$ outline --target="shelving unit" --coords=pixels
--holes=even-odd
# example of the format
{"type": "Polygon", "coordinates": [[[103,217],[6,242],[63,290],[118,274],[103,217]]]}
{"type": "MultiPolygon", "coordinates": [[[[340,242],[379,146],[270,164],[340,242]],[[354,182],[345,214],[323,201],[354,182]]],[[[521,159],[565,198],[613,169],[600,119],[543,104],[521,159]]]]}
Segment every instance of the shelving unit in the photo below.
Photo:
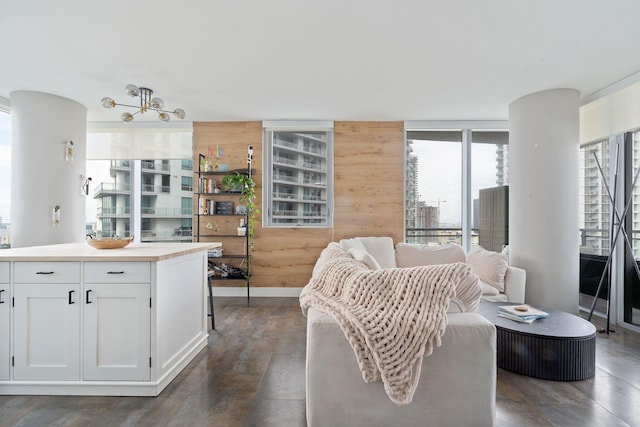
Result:
{"type": "Polygon", "coordinates": [[[215,329],[215,323],[212,292],[213,285],[217,282],[239,281],[244,282],[247,290],[247,306],[250,302],[250,275],[249,224],[246,206],[243,212],[238,212],[237,207],[244,206],[240,201],[241,191],[222,191],[221,182],[223,177],[236,172],[251,176],[251,164],[249,160],[247,169],[238,169],[223,171],[203,171],[201,166],[205,157],[200,153],[197,174],[196,208],[194,241],[222,241],[222,254],[214,256],[210,253],[208,259],[210,268],[208,274],[209,305],[212,329],[215,329]],[[242,219],[245,229],[244,236],[237,233],[242,219]]]}

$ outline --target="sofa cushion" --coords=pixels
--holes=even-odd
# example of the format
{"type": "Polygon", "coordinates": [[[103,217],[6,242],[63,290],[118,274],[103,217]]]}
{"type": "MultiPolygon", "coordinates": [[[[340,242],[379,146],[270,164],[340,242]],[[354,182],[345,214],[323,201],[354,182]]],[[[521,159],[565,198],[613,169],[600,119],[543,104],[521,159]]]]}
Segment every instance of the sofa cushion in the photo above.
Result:
{"type": "Polygon", "coordinates": [[[358,237],[350,239],[342,239],[340,243],[347,252],[350,248],[363,249],[371,255],[377,262],[381,268],[396,268],[395,250],[394,252],[393,238],[384,236],[386,237],[358,237]]]}
{"type": "Polygon", "coordinates": [[[369,269],[373,270],[377,270],[381,268],[380,266],[373,256],[366,251],[362,249],[351,248],[347,251],[353,258],[365,264],[369,269]]]}
{"type": "Polygon", "coordinates": [[[474,246],[467,255],[466,263],[471,264],[474,273],[479,276],[480,280],[494,287],[500,292],[504,292],[505,286],[505,276],[508,266],[508,259],[505,255],[495,252],[489,251],[479,246],[474,246]]]}
{"type": "Polygon", "coordinates": [[[445,264],[459,262],[466,262],[464,250],[460,245],[455,244],[437,245],[433,246],[418,244],[398,243],[396,246],[396,262],[398,267],[410,267],[424,265],[428,265],[445,264]]]}

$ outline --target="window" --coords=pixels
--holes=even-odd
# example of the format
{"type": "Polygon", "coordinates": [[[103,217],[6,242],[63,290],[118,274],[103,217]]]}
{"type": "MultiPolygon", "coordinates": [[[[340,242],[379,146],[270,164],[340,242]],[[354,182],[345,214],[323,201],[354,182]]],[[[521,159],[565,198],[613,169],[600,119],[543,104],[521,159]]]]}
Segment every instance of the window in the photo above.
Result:
{"type": "Polygon", "coordinates": [[[192,181],[193,131],[190,123],[174,123],[171,128],[156,128],[144,126],[132,126],[122,127],[105,123],[89,123],[87,137],[87,158],[86,167],[87,175],[92,177],[91,189],[95,188],[94,193],[86,198],[86,212],[87,230],[99,237],[126,236],[133,235],[142,242],[181,241],[191,241],[191,233],[181,231],[191,228],[192,208],[185,209],[185,198],[192,200],[191,188],[185,190],[183,186],[192,181]]]}
{"type": "Polygon", "coordinates": [[[193,177],[191,176],[182,176],[181,179],[181,189],[184,191],[192,191],[193,189],[193,177]]]}
{"type": "Polygon", "coordinates": [[[265,127],[264,168],[264,194],[263,225],[275,227],[332,227],[332,139],[333,133],[331,129],[277,128],[265,127]]]}
{"type": "Polygon", "coordinates": [[[478,129],[426,130],[411,130],[407,132],[405,200],[405,240],[410,243],[439,244],[451,242],[463,245],[466,249],[473,244],[482,244],[489,250],[500,251],[508,242],[508,131],[478,129]],[[504,202],[495,203],[496,197],[504,202]]]}
{"type": "Polygon", "coordinates": [[[10,236],[9,232],[10,228],[11,174],[11,115],[1,110],[0,111],[0,249],[10,248],[10,236]]]}

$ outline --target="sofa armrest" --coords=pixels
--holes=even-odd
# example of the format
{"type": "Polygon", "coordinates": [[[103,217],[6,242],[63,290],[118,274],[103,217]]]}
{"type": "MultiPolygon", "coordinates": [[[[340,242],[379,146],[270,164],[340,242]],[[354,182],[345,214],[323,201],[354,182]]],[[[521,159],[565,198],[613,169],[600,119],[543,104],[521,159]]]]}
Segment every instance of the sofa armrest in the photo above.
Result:
{"type": "Polygon", "coordinates": [[[508,266],[505,277],[505,290],[504,292],[507,297],[508,301],[521,304],[525,302],[526,273],[526,270],[512,266],[508,266]]]}

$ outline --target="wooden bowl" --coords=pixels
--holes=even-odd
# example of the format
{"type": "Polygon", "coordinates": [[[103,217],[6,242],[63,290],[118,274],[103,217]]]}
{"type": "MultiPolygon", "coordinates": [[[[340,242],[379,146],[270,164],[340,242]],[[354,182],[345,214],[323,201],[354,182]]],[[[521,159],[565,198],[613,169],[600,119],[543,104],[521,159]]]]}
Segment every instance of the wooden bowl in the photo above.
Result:
{"type": "Polygon", "coordinates": [[[86,242],[91,246],[97,249],[112,249],[123,248],[133,241],[134,237],[130,236],[129,238],[123,239],[104,238],[98,239],[87,239],[86,242]]]}

